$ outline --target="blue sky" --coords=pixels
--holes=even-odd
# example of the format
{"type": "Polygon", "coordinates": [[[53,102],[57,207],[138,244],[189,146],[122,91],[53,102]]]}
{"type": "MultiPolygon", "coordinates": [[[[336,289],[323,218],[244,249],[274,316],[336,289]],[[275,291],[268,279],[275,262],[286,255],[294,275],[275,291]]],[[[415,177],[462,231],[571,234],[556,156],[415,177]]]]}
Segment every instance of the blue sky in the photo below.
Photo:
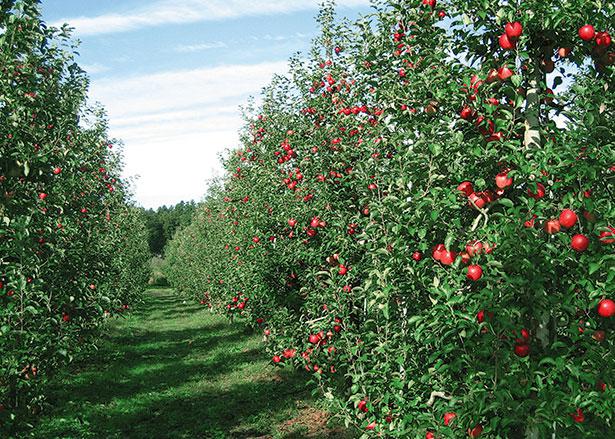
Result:
{"type": "MultiPolygon", "coordinates": [[[[138,176],[135,185],[135,196],[138,203],[146,207],[173,204],[182,200],[200,200],[205,193],[207,180],[221,172],[218,157],[220,152],[238,145],[237,133],[242,124],[238,108],[267,84],[274,73],[285,73],[289,56],[298,51],[305,51],[318,30],[314,19],[320,0],[42,0],[44,21],[53,25],[68,23],[75,27],[75,35],[81,42],[79,63],[91,76],[91,97],[106,106],[110,119],[111,135],[125,141],[126,176],[138,176]]],[[[369,0],[338,0],[338,15],[353,17],[368,10],[369,0]]]]}

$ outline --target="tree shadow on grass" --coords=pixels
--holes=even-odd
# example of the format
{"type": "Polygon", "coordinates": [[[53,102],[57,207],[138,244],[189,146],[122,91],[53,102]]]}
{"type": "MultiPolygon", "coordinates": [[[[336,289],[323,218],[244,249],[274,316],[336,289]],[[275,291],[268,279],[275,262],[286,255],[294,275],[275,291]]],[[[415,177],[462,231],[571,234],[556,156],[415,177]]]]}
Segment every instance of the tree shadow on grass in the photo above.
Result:
{"type": "Polygon", "coordinates": [[[125,322],[112,325],[100,350],[85,361],[71,367],[71,371],[57,376],[49,386],[48,393],[52,409],[34,431],[33,437],[50,438],[242,438],[270,437],[278,424],[295,415],[298,401],[311,399],[304,374],[281,371],[275,372],[258,346],[258,336],[246,336],[241,324],[229,324],[202,311],[202,307],[186,305],[170,292],[153,292],[142,308],[125,322]],[[181,316],[166,327],[156,321],[168,319],[160,311],[181,316]]]}

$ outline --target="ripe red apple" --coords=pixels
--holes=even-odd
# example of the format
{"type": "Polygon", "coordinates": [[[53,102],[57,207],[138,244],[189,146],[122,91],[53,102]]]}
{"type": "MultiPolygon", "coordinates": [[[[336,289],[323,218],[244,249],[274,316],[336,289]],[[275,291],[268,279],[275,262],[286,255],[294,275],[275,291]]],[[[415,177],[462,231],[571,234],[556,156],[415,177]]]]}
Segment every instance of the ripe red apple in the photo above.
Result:
{"type": "Polygon", "coordinates": [[[580,38],[585,41],[590,41],[594,39],[595,35],[595,30],[593,26],[588,24],[581,27],[578,32],[580,38]]]}
{"type": "Polygon", "coordinates": [[[320,337],[318,334],[312,334],[308,337],[308,341],[312,344],[317,344],[319,343],[321,338],[320,337]]]}
{"type": "Polygon", "coordinates": [[[555,234],[559,232],[560,230],[560,223],[557,219],[554,219],[547,221],[544,226],[546,233],[551,234],[555,234]]]}
{"type": "Polygon", "coordinates": [[[505,189],[513,184],[513,179],[508,177],[508,171],[505,171],[498,173],[495,178],[496,186],[501,189],[505,189]]]}
{"type": "Polygon", "coordinates": [[[571,246],[574,250],[578,252],[582,252],[586,250],[588,248],[589,244],[589,240],[585,235],[579,234],[577,234],[572,237],[571,244],[571,246]]]}
{"type": "Polygon", "coordinates": [[[366,400],[363,400],[359,401],[357,408],[361,411],[365,413],[367,413],[369,410],[367,406],[367,402],[366,400]]]}
{"type": "Polygon", "coordinates": [[[275,364],[276,362],[276,364],[281,362],[281,357],[277,355],[274,355],[272,359],[275,364]]]}
{"type": "Polygon", "coordinates": [[[59,175],[62,171],[63,170],[59,167],[55,167],[57,168],[54,168],[53,173],[55,175],[59,175]]]}
{"type": "Polygon", "coordinates": [[[536,193],[534,193],[529,187],[527,191],[529,197],[536,199],[539,199],[544,197],[546,192],[544,185],[541,183],[537,183],[536,186],[536,193]]]}
{"type": "Polygon", "coordinates": [[[510,40],[508,36],[506,34],[502,34],[499,38],[499,44],[502,49],[507,50],[511,50],[515,48],[516,46],[516,42],[510,40]]]}
{"type": "Polygon", "coordinates": [[[422,253],[418,251],[414,251],[412,255],[412,259],[418,262],[419,261],[422,259],[422,253]]]}
{"type": "Polygon", "coordinates": [[[45,193],[40,193],[38,196],[39,199],[43,201],[47,198],[47,194],[45,193]]]}
{"type": "Polygon", "coordinates": [[[449,426],[450,424],[454,419],[457,416],[455,412],[448,412],[444,414],[444,424],[445,426],[449,426]]]}
{"type": "Polygon", "coordinates": [[[529,355],[530,351],[530,346],[527,344],[516,344],[514,350],[515,354],[521,358],[526,357],[529,355]]]}
{"type": "Polygon", "coordinates": [[[480,209],[484,208],[488,201],[484,193],[480,192],[478,193],[473,193],[468,196],[468,200],[469,205],[478,209],[480,209]]]}
{"type": "Polygon", "coordinates": [[[523,29],[521,23],[517,21],[518,22],[511,23],[507,23],[505,26],[505,32],[508,38],[512,40],[518,38],[522,35],[523,29]]]}
{"type": "Polygon", "coordinates": [[[427,431],[425,437],[425,439],[435,439],[435,436],[433,432],[429,431],[427,431]]]}
{"type": "Polygon", "coordinates": [[[444,244],[439,244],[433,249],[432,253],[432,257],[437,261],[440,261],[444,252],[446,251],[444,244]]]}
{"type": "Polygon", "coordinates": [[[342,275],[346,275],[348,270],[347,267],[341,264],[339,267],[338,274],[344,276],[342,275]]]}
{"type": "Polygon", "coordinates": [[[500,80],[504,81],[508,79],[514,75],[514,73],[508,66],[504,66],[499,69],[498,70],[498,76],[500,80]]]}
{"type": "Polygon", "coordinates": [[[474,191],[472,183],[468,181],[464,181],[458,185],[457,189],[462,192],[467,196],[469,196],[474,193],[474,191]]]}
{"type": "Polygon", "coordinates": [[[444,265],[445,265],[449,266],[453,264],[457,256],[456,253],[449,250],[445,250],[441,255],[440,262],[444,265]]]}
{"type": "Polygon", "coordinates": [[[599,342],[603,342],[605,340],[606,336],[606,332],[603,330],[597,330],[593,333],[592,338],[595,340],[599,342]]]}
{"type": "Polygon", "coordinates": [[[466,251],[470,257],[473,257],[482,253],[483,249],[483,245],[482,242],[478,241],[470,241],[466,246],[466,251]]]}
{"type": "Polygon", "coordinates": [[[585,421],[585,417],[583,412],[582,409],[578,408],[577,408],[575,412],[569,415],[574,419],[574,421],[578,423],[582,423],[585,421]]]}
{"type": "Polygon", "coordinates": [[[297,222],[297,220],[296,220],[292,218],[288,220],[288,223],[289,227],[294,228],[296,226],[297,222]]]}
{"type": "Polygon", "coordinates": [[[600,32],[596,34],[596,38],[595,38],[597,46],[601,47],[605,47],[605,48],[611,45],[611,37],[608,32],[600,32]]]}
{"type": "Polygon", "coordinates": [[[602,231],[599,236],[599,238],[602,244],[611,244],[615,243],[615,227],[610,227],[609,225],[609,230],[607,231],[602,231]]]}
{"type": "Polygon", "coordinates": [[[575,224],[577,220],[577,216],[575,212],[569,209],[566,209],[561,212],[559,219],[559,222],[563,227],[567,228],[571,228],[575,224]]]}
{"type": "Polygon", "coordinates": [[[598,309],[598,313],[601,317],[608,318],[609,318],[615,315],[615,303],[613,300],[609,299],[604,299],[599,302],[598,309]]]}
{"type": "Polygon", "coordinates": [[[482,277],[483,271],[480,265],[469,265],[468,268],[467,274],[467,278],[473,281],[477,281],[478,280],[482,277]]]}
{"type": "Polygon", "coordinates": [[[482,425],[478,424],[472,429],[468,429],[468,433],[469,437],[474,439],[479,437],[483,431],[483,429],[482,425]]]}
{"type": "Polygon", "coordinates": [[[461,118],[465,120],[469,120],[473,118],[474,114],[474,112],[472,108],[468,106],[465,106],[460,112],[460,114],[461,118]]]}
{"type": "Polygon", "coordinates": [[[477,314],[476,316],[478,323],[483,323],[485,319],[485,312],[484,310],[480,310],[477,314]]]}

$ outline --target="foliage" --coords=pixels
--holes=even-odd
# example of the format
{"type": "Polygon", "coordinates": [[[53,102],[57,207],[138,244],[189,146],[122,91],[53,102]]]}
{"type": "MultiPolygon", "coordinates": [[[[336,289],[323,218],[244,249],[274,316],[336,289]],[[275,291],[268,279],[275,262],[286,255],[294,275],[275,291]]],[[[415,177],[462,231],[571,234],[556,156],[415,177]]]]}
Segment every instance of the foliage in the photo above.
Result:
{"type": "Polygon", "coordinates": [[[121,157],[117,144],[108,139],[105,115],[101,109],[86,106],[88,79],[74,61],[74,47],[67,29],[53,29],[41,22],[37,1],[2,1],[0,9],[0,353],[0,434],[9,431],[20,422],[24,413],[37,414],[45,402],[39,386],[52,373],[89,345],[88,337],[107,317],[119,314],[138,299],[147,279],[145,229],[141,214],[129,204],[128,183],[120,179],[121,157]]]}
{"type": "Polygon", "coordinates": [[[613,46],[579,38],[578,29],[590,22],[598,32],[612,31],[615,3],[596,1],[412,1],[379,3],[372,14],[354,23],[334,22],[332,7],[325,7],[318,18],[323,29],[308,59],[293,58],[289,76],[276,78],[263,93],[263,106],[249,111],[240,147],[225,158],[226,177],[213,187],[189,226],[177,234],[167,250],[168,278],[180,291],[265,331],[267,348],[275,364],[305,368],[335,411],[365,434],[395,437],[597,437],[613,431],[615,346],[613,318],[601,317],[595,310],[602,299],[615,297],[615,231],[613,46]]]}
{"type": "Polygon", "coordinates": [[[173,237],[177,230],[190,224],[192,217],[196,208],[196,202],[186,202],[182,201],[174,206],[163,206],[156,209],[143,209],[146,220],[149,247],[152,255],[159,256],[163,255],[166,245],[173,237]]]}

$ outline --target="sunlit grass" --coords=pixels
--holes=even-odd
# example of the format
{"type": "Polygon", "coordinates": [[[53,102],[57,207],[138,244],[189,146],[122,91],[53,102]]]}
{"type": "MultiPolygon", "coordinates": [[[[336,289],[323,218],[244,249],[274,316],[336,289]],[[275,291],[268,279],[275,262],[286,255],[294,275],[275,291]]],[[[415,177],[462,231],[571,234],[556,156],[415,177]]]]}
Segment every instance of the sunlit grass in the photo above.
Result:
{"type": "Polygon", "coordinates": [[[241,324],[230,324],[222,318],[212,315],[204,308],[176,297],[171,290],[151,290],[144,306],[130,317],[111,322],[99,350],[84,363],[75,365],[54,379],[47,393],[52,407],[35,428],[34,438],[159,438],[340,437],[340,432],[326,429],[309,435],[300,424],[292,431],[278,427],[286,421],[300,418],[303,410],[317,406],[306,386],[307,377],[300,373],[276,370],[270,363],[260,348],[260,335],[247,333],[241,324]]]}

